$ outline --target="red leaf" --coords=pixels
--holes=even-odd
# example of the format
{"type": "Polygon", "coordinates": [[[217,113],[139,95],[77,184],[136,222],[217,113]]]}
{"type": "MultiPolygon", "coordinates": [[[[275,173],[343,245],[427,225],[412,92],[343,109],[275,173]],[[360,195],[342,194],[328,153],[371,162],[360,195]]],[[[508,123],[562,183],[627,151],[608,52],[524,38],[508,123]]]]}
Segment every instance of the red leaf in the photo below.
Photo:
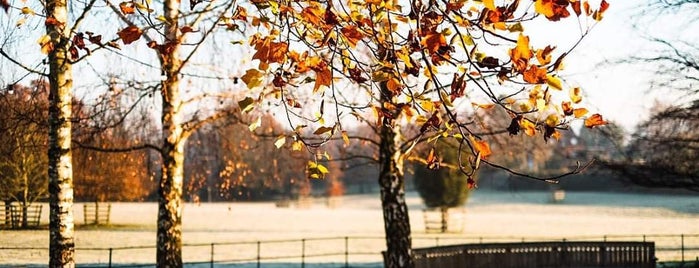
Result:
{"type": "Polygon", "coordinates": [[[6,0],[0,0],[0,7],[2,7],[5,11],[7,13],[10,6],[8,1],[6,0]]]}
{"type": "Polygon", "coordinates": [[[476,181],[472,178],[470,176],[467,180],[468,189],[472,189],[477,188],[477,186],[476,181]]]}
{"type": "Polygon", "coordinates": [[[180,30],[182,34],[183,34],[191,32],[197,32],[190,26],[183,26],[180,30]]]}
{"type": "Polygon", "coordinates": [[[87,35],[88,33],[88,41],[89,41],[94,44],[99,45],[101,45],[101,35],[95,35],[91,32],[86,32],[87,35]]]}
{"type": "Polygon", "coordinates": [[[86,49],[82,33],[78,33],[72,38],[73,45],[77,46],[77,48],[82,49],[86,49]]]}
{"type": "Polygon", "coordinates": [[[70,57],[71,60],[77,60],[79,57],[79,55],[77,47],[75,45],[71,45],[69,49],[70,57]]]}
{"type": "Polygon", "coordinates": [[[577,0],[573,2],[571,4],[574,11],[577,16],[580,16],[582,12],[581,9],[581,0],[577,0]]]}
{"type": "Polygon", "coordinates": [[[356,67],[354,68],[348,69],[349,74],[350,78],[351,79],[358,83],[363,83],[367,81],[367,78],[362,77],[362,73],[360,68],[356,67]]]}
{"type": "Polygon", "coordinates": [[[48,17],[47,19],[46,17],[45,24],[47,26],[60,26],[64,24],[58,21],[58,20],[53,17],[48,17]]]}
{"type": "Polygon", "coordinates": [[[609,3],[608,3],[604,0],[602,0],[600,4],[599,12],[602,13],[604,13],[609,7],[609,3]]]}
{"type": "Polygon", "coordinates": [[[116,34],[121,38],[121,39],[124,44],[129,44],[137,40],[141,37],[142,33],[141,29],[135,26],[127,26],[129,27],[123,29],[116,34]]]}

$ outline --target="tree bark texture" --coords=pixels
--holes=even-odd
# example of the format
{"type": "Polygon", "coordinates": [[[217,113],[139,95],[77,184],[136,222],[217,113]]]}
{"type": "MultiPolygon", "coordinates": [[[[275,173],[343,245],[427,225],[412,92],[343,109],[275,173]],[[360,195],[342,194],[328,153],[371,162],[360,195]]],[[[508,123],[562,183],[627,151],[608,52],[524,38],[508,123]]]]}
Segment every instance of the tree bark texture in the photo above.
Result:
{"type": "Polygon", "coordinates": [[[182,108],[182,103],[179,86],[179,75],[181,64],[179,57],[179,46],[178,22],[180,1],[174,0],[165,0],[163,4],[166,22],[165,27],[165,43],[171,45],[172,50],[164,50],[160,55],[162,71],[166,78],[162,83],[161,95],[162,99],[162,133],[164,140],[161,153],[162,159],[162,175],[159,187],[159,204],[157,224],[157,248],[156,259],[158,267],[182,267],[182,205],[184,162],[184,151],[186,139],[183,129],[182,108]]]}
{"type": "Polygon", "coordinates": [[[71,150],[71,123],[72,79],[72,66],[68,58],[70,29],[67,25],[68,19],[67,0],[48,0],[45,5],[46,18],[54,18],[57,23],[46,23],[46,32],[53,47],[49,52],[48,56],[50,68],[49,79],[50,86],[49,99],[49,138],[48,163],[50,217],[49,232],[50,240],[49,267],[74,267],[75,246],[74,241],[73,196],[72,161],[71,150]]]}
{"type": "MultiPolygon", "coordinates": [[[[411,233],[408,210],[405,200],[405,196],[403,166],[403,162],[399,144],[400,140],[400,134],[399,127],[393,123],[392,118],[384,116],[380,130],[380,145],[379,154],[380,168],[379,181],[387,248],[384,258],[385,267],[391,268],[400,267],[413,267],[414,265],[412,258],[411,243],[411,233]]],[[[389,92],[384,83],[381,89],[381,103],[390,102],[392,93],[389,92]]],[[[396,118],[399,111],[385,111],[394,115],[393,118],[396,118]]]]}

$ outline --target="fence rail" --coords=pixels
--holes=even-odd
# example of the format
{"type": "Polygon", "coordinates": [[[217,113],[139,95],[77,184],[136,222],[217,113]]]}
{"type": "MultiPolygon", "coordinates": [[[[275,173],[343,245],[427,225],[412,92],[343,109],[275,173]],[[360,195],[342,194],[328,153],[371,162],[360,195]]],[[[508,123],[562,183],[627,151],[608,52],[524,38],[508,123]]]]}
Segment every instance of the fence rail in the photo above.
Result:
{"type": "Polygon", "coordinates": [[[10,228],[14,229],[21,228],[26,228],[35,227],[39,226],[42,212],[42,205],[29,205],[25,207],[20,204],[16,203],[12,203],[8,205],[4,205],[0,206],[0,229],[10,228]]]}
{"type": "Polygon", "coordinates": [[[446,268],[467,267],[497,267],[501,268],[550,267],[625,267],[655,268],[654,242],[578,242],[561,241],[557,242],[529,242],[507,243],[469,244],[414,249],[415,267],[442,267],[446,268]]]}
{"type": "MultiPolygon", "coordinates": [[[[282,261],[298,263],[301,268],[310,263],[334,263],[335,267],[348,267],[353,263],[376,263],[378,267],[382,261],[381,251],[385,250],[384,238],[380,236],[344,236],[278,240],[207,243],[183,243],[184,263],[204,265],[209,263],[211,268],[216,264],[246,263],[258,267],[263,267],[265,263],[282,261]]],[[[699,256],[699,234],[650,234],[648,235],[625,235],[581,236],[564,238],[540,237],[483,236],[413,236],[413,248],[430,247],[461,244],[482,244],[504,242],[526,243],[531,242],[593,241],[604,242],[620,241],[655,242],[655,255],[659,262],[695,262],[699,256]]],[[[91,267],[152,267],[155,254],[155,245],[140,246],[76,248],[76,254],[79,258],[80,263],[89,263],[91,267]]],[[[15,260],[25,255],[31,255],[40,260],[14,264],[29,264],[48,260],[48,248],[28,247],[0,247],[0,256],[14,256],[15,260]]]]}

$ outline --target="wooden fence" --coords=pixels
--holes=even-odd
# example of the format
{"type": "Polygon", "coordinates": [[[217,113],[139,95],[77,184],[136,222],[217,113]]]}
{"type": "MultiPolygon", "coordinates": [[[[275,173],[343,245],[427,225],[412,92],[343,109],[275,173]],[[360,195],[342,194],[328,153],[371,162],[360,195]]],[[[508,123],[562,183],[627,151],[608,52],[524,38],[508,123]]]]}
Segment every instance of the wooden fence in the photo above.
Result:
{"type": "Polygon", "coordinates": [[[438,267],[443,268],[457,267],[461,268],[476,267],[500,267],[504,268],[515,267],[566,267],[573,268],[606,267],[619,268],[623,267],[654,268],[656,264],[654,242],[564,242],[495,243],[487,244],[470,244],[413,249],[416,268],[438,267]]]}
{"type": "Polygon", "coordinates": [[[12,203],[12,204],[8,206],[4,205],[0,206],[0,228],[13,228],[11,229],[24,228],[35,227],[39,226],[42,212],[42,205],[31,205],[25,208],[16,203],[12,203]],[[23,223],[25,210],[26,208],[26,224],[23,223]]]}
{"type": "Polygon", "coordinates": [[[111,203],[103,203],[95,202],[93,203],[88,203],[84,204],[84,214],[83,216],[84,220],[84,224],[89,225],[91,224],[96,225],[110,225],[111,203]]]}

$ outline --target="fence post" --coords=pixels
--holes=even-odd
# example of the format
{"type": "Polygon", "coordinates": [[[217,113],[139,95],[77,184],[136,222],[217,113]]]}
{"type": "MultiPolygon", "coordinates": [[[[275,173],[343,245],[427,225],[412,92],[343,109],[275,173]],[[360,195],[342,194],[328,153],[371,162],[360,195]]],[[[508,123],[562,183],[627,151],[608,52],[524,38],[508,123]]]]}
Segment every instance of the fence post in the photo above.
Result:
{"type": "Polygon", "coordinates": [[[111,268],[112,266],[112,260],[113,252],[113,248],[109,248],[109,252],[108,267],[111,268]]]}
{"type": "Polygon", "coordinates": [[[348,258],[349,254],[348,249],[348,240],[349,240],[347,236],[344,237],[345,249],[345,268],[348,268],[348,258]]]}
{"type": "Polygon", "coordinates": [[[685,251],[684,238],[684,234],[681,234],[681,260],[683,265],[684,265],[685,259],[685,251]]]}
{"type": "Polygon", "coordinates": [[[260,257],[261,247],[261,241],[257,241],[257,268],[260,268],[260,263],[261,255],[260,257]]]}
{"type": "Polygon", "coordinates": [[[211,243],[210,254],[210,267],[213,268],[214,266],[214,250],[215,244],[213,243],[211,243]]]}
{"type": "Polygon", "coordinates": [[[301,256],[302,261],[301,266],[303,268],[305,268],[305,239],[301,239],[301,244],[302,242],[301,249],[302,249],[301,256]]]}
{"type": "Polygon", "coordinates": [[[439,237],[435,237],[435,245],[438,246],[439,246],[439,237]]]}

